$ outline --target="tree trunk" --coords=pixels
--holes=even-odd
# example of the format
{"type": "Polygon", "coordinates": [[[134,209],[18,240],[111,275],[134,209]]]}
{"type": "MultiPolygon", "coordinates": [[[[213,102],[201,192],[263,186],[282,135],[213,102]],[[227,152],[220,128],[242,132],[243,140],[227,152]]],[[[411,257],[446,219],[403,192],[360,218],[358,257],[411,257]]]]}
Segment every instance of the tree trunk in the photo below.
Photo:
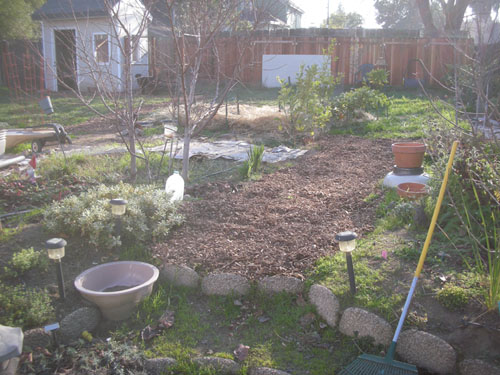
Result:
{"type": "MultiPolygon", "coordinates": [[[[131,159],[130,162],[130,176],[132,181],[135,181],[137,176],[136,156],[135,137],[135,124],[133,100],[133,89],[131,69],[131,53],[125,53],[124,75],[126,102],[127,109],[125,114],[127,124],[129,143],[129,151],[131,159]]],[[[125,51],[132,51],[131,44],[131,38],[125,38],[124,42],[128,45],[125,46],[125,51]]]]}
{"type": "Polygon", "coordinates": [[[467,8],[470,3],[470,0],[458,0],[456,1],[448,0],[448,2],[444,8],[445,16],[446,17],[445,30],[447,33],[452,32],[454,33],[459,32],[462,24],[465,12],[467,8]]]}
{"type": "Polygon", "coordinates": [[[438,34],[438,31],[434,23],[431,12],[429,0],[415,0],[418,7],[421,18],[426,34],[430,36],[434,36],[438,34]]]}
{"type": "Polygon", "coordinates": [[[184,135],[183,148],[182,172],[182,176],[185,181],[189,180],[188,179],[189,173],[189,151],[190,145],[191,135],[189,131],[186,131],[184,135]]]}

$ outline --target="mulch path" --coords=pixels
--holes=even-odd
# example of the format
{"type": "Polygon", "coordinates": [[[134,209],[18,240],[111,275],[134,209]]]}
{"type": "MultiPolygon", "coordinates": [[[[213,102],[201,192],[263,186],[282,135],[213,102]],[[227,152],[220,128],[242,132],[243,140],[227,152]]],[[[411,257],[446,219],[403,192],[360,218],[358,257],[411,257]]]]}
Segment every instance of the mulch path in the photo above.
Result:
{"type": "Polygon", "coordinates": [[[155,253],[168,263],[184,264],[203,272],[234,272],[254,280],[269,275],[281,274],[303,278],[306,270],[310,269],[318,258],[339,250],[333,241],[334,233],[350,229],[361,235],[373,229],[377,202],[367,202],[363,201],[374,189],[378,181],[390,170],[393,159],[389,140],[371,140],[348,136],[326,137],[317,143],[317,147],[296,161],[294,165],[264,176],[258,181],[247,182],[236,187],[226,183],[212,183],[192,188],[186,192],[198,199],[185,201],[182,209],[187,221],[172,233],[168,242],[155,246],[155,253]]]}

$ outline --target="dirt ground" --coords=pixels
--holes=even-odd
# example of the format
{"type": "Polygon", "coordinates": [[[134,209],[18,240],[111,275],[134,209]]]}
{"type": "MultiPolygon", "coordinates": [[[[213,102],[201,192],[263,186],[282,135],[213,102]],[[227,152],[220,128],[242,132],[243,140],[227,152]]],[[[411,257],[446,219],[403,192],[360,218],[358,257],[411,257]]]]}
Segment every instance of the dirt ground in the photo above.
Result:
{"type": "Polygon", "coordinates": [[[182,263],[205,272],[213,271],[238,273],[252,279],[275,274],[290,275],[303,278],[304,272],[320,257],[335,251],[333,240],[335,233],[351,229],[361,235],[373,228],[376,204],[363,201],[389,170],[392,158],[389,141],[336,136],[323,138],[316,146],[293,165],[264,176],[259,180],[235,186],[224,182],[192,187],[185,192],[191,196],[184,204],[182,210],[186,218],[186,223],[172,234],[168,242],[155,247],[155,252],[167,262],[182,263]]]}

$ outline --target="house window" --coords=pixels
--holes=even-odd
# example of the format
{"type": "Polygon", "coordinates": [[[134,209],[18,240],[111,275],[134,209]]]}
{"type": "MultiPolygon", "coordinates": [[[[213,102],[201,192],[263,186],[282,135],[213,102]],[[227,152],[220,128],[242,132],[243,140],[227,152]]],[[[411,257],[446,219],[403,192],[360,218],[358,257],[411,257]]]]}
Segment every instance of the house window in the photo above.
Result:
{"type": "Polygon", "coordinates": [[[97,63],[108,63],[109,61],[109,50],[108,35],[106,34],[94,34],[94,53],[95,59],[97,63]]]}
{"type": "Polygon", "coordinates": [[[129,48],[133,48],[131,56],[131,62],[133,63],[140,62],[141,58],[141,41],[139,36],[135,34],[132,38],[132,42],[130,44],[129,42],[129,38],[125,37],[124,47],[125,47],[124,53],[127,55],[129,54],[129,48]]]}

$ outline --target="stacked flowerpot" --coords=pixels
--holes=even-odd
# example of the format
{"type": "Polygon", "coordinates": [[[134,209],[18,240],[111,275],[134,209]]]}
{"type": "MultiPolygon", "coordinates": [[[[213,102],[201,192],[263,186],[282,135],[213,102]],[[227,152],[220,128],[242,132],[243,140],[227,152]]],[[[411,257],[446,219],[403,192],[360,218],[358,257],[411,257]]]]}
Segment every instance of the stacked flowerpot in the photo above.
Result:
{"type": "Polygon", "coordinates": [[[417,189],[418,190],[422,190],[422,186],[412,185],[415,184],[426,185],[429,179],[429,176],[423,172],[422,164],[426,148],[425,144],[420,142],[399,142],[391,144],[395,160],[395,164],[392,171],[386,175],[382,184],[385,186],[397,188],[397,186],[404,183],[405,184],[404,189],[409,190],[417,189]]]}

